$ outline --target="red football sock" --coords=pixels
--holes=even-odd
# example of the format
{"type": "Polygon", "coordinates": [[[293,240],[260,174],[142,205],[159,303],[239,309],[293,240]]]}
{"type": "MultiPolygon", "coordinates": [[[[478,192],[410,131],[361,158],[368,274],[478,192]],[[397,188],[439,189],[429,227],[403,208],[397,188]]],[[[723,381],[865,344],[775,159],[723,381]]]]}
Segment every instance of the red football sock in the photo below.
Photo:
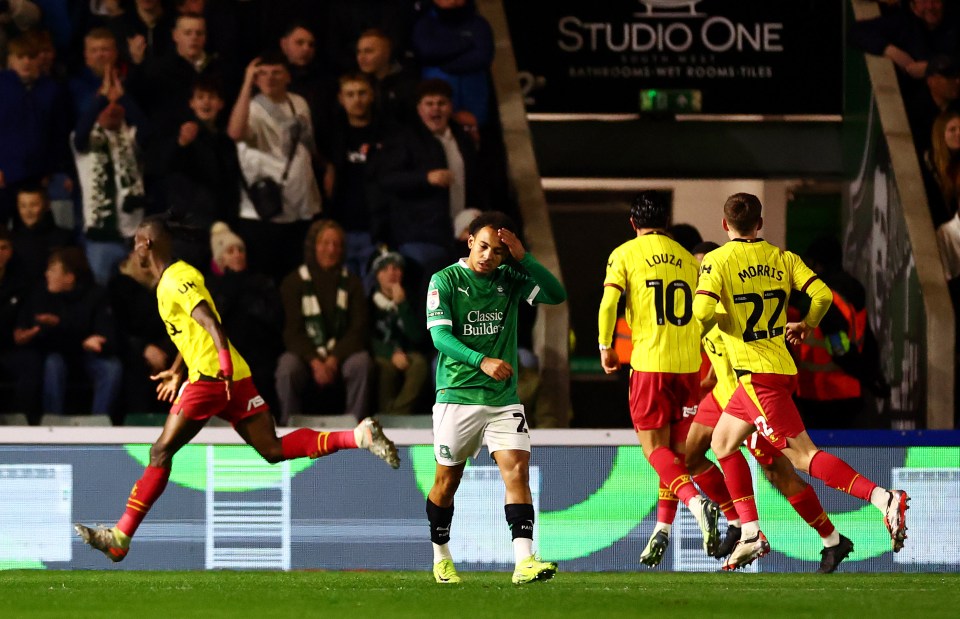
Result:
{"type": "Polygon", "coordinates": [[[352,449],[357,447],[353,431],[319,432],[304,428],[294,431],[281,437],[282,451],[284,458],[288,460],[301,457],[317,458],[331,454],[341,449],[352,449]]]}
{"type": "Polygon", "coordinates": [[[710,464],[709,468],[697,475],[693,475],[693,480],[707,497],[716,502],[728,521],[732,521],[739,518],[728,489],[722,472],[715,465],[710,464]]]}
{"type": "Polygon", "coordinates": [[[753,492],[752,479],[749,464],[738,449],[727,456],[719,459],[719,463],[722,468],[726,486],[733,502],[737,513],[742,523],[746,523],[759,520],[753,492]]]}
{"type": "Polygon", "coordinates": [[[662,481],[659,484],[659,496],[657,506],[657,522],[667,524],[672,524],[676,515],[678,504],[678,497],[667,488],[662,481]]]}
{"type": "Polygon", "coordinates": [[[873,489],[877,487],[876,483],[862,476],[845,462],[833,455],[823,451],[818,451],[811,460],[809,466],[809,474],[834,488],[869,502],[873,489]]]}
{"type": "Polygon", "coordinates": [[[823,538],[829,536],[835,529],[827,514],[823,508],[812,486],[807,485],[804,490],[788,498],[788,500],[798,514],[823,538]]]}
{"type": "Polygon", "coordinates": [[[667,447],[659,447],[650,454],[649,461],[658,474],[663,485],[676,495],[686,506],[692,498],[699,495],[691,480],[682,458],[667,447]]]}
{"type": "Polygon", "coordinates": [[[131,538],[154,503],[164,491],[170,474],[170,469],[151,466],[147,466],[141,478],[134,485],[129,496],[124,513],[115,527],[131,538]]]}

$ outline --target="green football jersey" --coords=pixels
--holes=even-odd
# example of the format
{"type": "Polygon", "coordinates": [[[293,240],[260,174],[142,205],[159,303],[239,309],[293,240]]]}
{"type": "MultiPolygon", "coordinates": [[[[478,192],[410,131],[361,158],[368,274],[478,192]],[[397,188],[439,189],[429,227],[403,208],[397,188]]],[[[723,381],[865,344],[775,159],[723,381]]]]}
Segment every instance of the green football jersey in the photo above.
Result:
{"type": "Polygon", "coordinates": [[[513,375],[507,381],[496,381],[477,368],[439,352],[436,378],[437,402],[499,406],[519,403],[517,388],[517,327],[518,303],[525,302],[533,303],[540,289],[532,278],[504,264],[489,276],[480,276],[471,270],[464,259],[434,274],[428,288],[426,308],[428,330],[443,325],[450,326],[453,334],[462,344],[486,357],[502,359],[514,368],[513,375]]]}

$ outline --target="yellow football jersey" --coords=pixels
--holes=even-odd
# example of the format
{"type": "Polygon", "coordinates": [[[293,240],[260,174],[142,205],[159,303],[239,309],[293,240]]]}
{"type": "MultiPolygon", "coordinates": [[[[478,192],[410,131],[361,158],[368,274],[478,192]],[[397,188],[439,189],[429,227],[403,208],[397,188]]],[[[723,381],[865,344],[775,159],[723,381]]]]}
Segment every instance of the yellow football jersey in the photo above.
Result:
{"type": "Polygon", "coordinates": [[[730,362],[719,325],[715,325],[702,339],[702,345],[709,358],[716,377],[717,381],[712,393],[721,408],[725,408],[737,387],[738,383],[737,377],[730,362]]]}
{"type": "MultiPolygon", "coordinates": [[[[781,249],[761,239],[736,239],[707,254],[702,261],[697,291],[696,315],[706,321],[709,303],[720,301],[729,316],[717,324],[727,337],[725,342],[731,364],[735,371],[791,375],[797,370],[784,338],[787,310],[787,300],[791,290],[802,290],[821,301],[825,290],[829,296],[829,290],[796,254],[781,249]]],[[[814,327],[822,316],[812,317],[814,327]]]]}
{"type": "MultiPolygon", "coordinates": [[[[166,326],[168,334],[180,352],[188,368],[190,381],[197,381],[201,374],[214,378],[220,369],[218,355],[212,336],[190,315],[201,301],[206,301],[219,322],[220,318],[209,292],[205,287],[203,276],[197,269],[183,261],[178,261],[167,268],[163,273],[157,286],[157,294],[159,313],[166,326]]],[[[237,380],[251,376],[249,367],[233,346],[229,343],[233,365],[233,379],[237,380]]]]}
{"type": "Polygon", "coordinates": [[[608,259],[604,287],[612,287],[626,295],[626,319],[632,331],[633,352],[631,358],[631,367],[636,371],[681,373],[697,372],[701,361],[699,348],[700,324],[694,319],[692,305],[697,282],[697,263],[695,258],[681,246],[665,234],[649,233],[626,242],[615,249],[608,259]]]}

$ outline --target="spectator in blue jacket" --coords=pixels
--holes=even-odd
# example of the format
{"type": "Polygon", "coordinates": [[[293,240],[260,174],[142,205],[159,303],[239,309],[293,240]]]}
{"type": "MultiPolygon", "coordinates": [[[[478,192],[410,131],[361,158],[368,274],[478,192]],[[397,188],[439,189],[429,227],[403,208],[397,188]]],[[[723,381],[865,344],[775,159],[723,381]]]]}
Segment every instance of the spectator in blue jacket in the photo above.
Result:
{"type": "Polygon", "coordinates": [[[490,85],[488,72],[494,56],[494,47],[492,30],[488,22],[478,14],[473,0],[433,0],[433,6],[423,14],[413,28],[413,46],[422,66],[423,79],[440,78],[450,83],[453,89],[453,105],[455,110],[466,109],[472,112],[481,126],[486,124],[490,116],[490,85]]]}
{"type": "Polygon", "coordinates": [[[67,134],[69,125],[62,89],[52,78],[40,76],[39,51],[31,38],[22,35],[9,42],[8,69],[0,71],[0,225],[7,225],[15,210],[17,188],[22,184],[48,177],[51,173],[67,169],[67,134]]]}

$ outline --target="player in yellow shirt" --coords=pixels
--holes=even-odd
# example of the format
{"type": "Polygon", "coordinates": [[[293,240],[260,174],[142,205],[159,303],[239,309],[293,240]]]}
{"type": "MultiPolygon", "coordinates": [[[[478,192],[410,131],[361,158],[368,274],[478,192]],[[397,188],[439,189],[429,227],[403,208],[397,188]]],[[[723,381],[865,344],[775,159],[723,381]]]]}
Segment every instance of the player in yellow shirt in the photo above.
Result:
{"type": "MultiPolygon", "coordinates": [[[[626,318],[631,329],[633,342],[629,396],[631,418],[644,454],[659,476],[661,496],[675,494],[693,513],[704,536],[704,548],[708,555],[715,555],[719,542],[717,505],[697,492],[684,463],[684,443],[699,398],[700,326],[693,318],[692,306],[698,266],[692,255],[665,233],[670,208],[658,192],[647,191],[639,193],[631,206],[630,223],[637,237],[615,248],[608,261],[598,320],[600,359],[605,373],[612,374],[620,369],[619,355],[611,345],[620,295],[626,294],[626,318]]],[[[659,520],[640,560],[649,565],[655,556],[657,563],[665,550],[671,524],[659,520]]]]}
{"type": "Polygon", "coordinates": [[[114,527],[89,527],[77,523],[74,528],[85,542],[115,562],[121,561],[128,553],[131,538],[155,501],[165,489],[174,455],[198,433],[213,415],[228,420],[243,439],[271,464],[299,457],[318,458],[342,449],[365,448],[397,469],[400,465],[395,445],[385,437],[378,423],[370,418],[365,419],[353,430],[338,432],[321,432],[300,428],[278,439],[272,417],[264,401],[255,388],[247,364],[229,342],[210,294],[199,271],[183,261],[174,261],[172,257],[173,230],[179,225],[168,216],[154,216],[144,220],[136,230],[134,250],[143,267],[151,272],[156,281],[159,312],[179,353],[171,368],[151,377],[159,382],[157,399],[174,402],[159,438],[150,449],[150,462],[130,493],[125,512],[114,527]],[[181,386],[183,363],[189,370],[188,381],[181,386]]]}
{"type": "MultiPolygon", "coordinates": [[[[737,377],[728,360],[723,336],[718,326],[714,326],[701,340],[711,363],[711,369],[716,378],[716,385],[701,401],[687,437],[686,447],[688,467],[694,481],[708,497],[718,503],[728,520],[728,530],[716,556],[721,559],[731,554],[741,536],[741,524],[721,471],[705,455],[710,445],[715,426],[738,385],[737,377]]],[[[766,478],[788,501],[794,509],[820,536],[824,544],[818,573],[832,573],[853,550],[853,542],[837,531],[812,487],[801,479],[787,458],[757,432],[753,432],[746,442],[748,449],[762,469],[766,478]]]]}
{"type": "Polygon", "coordinates": [[[757,196],[739,192],[726,200],[722,225],[731,241],[704,256],[692,312],[707,330],[717,323],[724,335],[724,342],[739,383],[716,425],[711,446],[723,470],[726,484],[742,524],[742,535],[723,569],[738,569],[769,552],[770,546],[759,525],[749,467],[738,447],[755,430],[788,458],[793,466],[848,494],[872,502],[882,513],[896,553],[902,548],[907,529],[905,515],[910,497],[901,490],[888,491],[858,473],[842,460],[816,448],[807,433],[791,396],[796,387],[796,367],[784,341],[798,343],[817,325],[831,303],[832,293],[796,255],[771,245],[757,235],[762,226],[762,206],[757,196]],[[787,295],[793,290],[805,291],[811,298],[811,308],[802,322],[786,323],[787,295]],[[716,311],[718,301],[728,311],[727,318],[719,321],[716,311]]]}

